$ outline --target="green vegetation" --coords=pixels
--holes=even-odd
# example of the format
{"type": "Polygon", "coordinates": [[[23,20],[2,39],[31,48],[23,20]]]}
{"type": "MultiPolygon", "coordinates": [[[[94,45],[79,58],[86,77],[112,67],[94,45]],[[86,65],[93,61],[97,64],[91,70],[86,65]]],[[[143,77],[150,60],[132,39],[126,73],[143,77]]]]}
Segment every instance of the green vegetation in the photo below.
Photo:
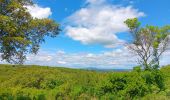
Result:
{"type": "Polygon", "coordinates": [[[14,66],[10,65],[0,65],[0,100],[130,100],[134,99],[134,100],[138,99],[147,100],[168,100],[170,97],[170,75],[169,77],[170,70],[170,66],[164,67],[160,70],[150,71],[142,71],[139,67],[135,67],[133,71],[129,72],[102,72],[82,70],[77,69],[57,68],[37,66],[22,66],[18,65],[14,66]],[[165,80],[165,84],[163,84],[164,82],[165,80]],[[164,76],[165,78],[161,77],[164,76]]]}
{"type": "Polygon", "coordinates": [[[24,6],[27,5],[32,5],[35,3],[31,1],[33,0],[0,0],[0,47],[1,59],[5,60],[10,63],[21,64],[23,63],[26,58],[26,56],[28,53],[32,53],[36,54],[39,49],[41,42],[42,44],[45,40],[44,38],[47,36],[52,37],[56,37],[58,34],[60,30],[59,28],[59,24],[52,20],[47,18],[41,19],[33,18],[29,12],[28,12],[26,7],[24,6]]]}
{"type": "Polygon", "coordinates": [[[134,19],[127,19],[125,22],[125,23],[128,27],[131,35],[133,39],[132,40],[128,47],[129,49],[130,50],[137,55],[140,59],[138,59],[138,63],[146,70],[150,70],[157,69],[160,67],[160,59],[163,53],[168,49],[169,42],[170,29],[170,25],[166,25],[162,27],[147,25],[143,27],[140,26],[140,23],[137,18],[132,18],[134,19]]]}
{"type": "MultiPolygon", "coordinates": [[[[0,100],[115,100],[160,100],[165,100],[170,98],[170,76],[168,75],[170,71],[170,66],[159,69],[160,67],[160,57],[167,49],[169,42],[170,26],[168,25],[161,27],[153,26],[149,26],[141,27],[139,23],[137,17],[133,19],[127,19],[125,22],[129,29],[129,31],[133,38],[131,42],[127,47],[132,51],[140,58],[139,60],[140,66],[136,67],[130,72],[103,72],[80,70],[75,69],[57,68],[34,66],[24,66],[0,65],[0,100]],[[140,69],[143,68],[144,70],[140,69]]],[[[34,5],[33,0],[0,0],[0,49],[1,59],[7,61],[8,63],[23,64],[27,54],[30,53],[36,54],[40,48],[40,44],[44,42],[46,36],[52,37],[56,37],[60,32],[59,25],[54,21],[50,19],[46,18],[42,19],[34,18],[31,15],[27,10],[27,5],[34,5]]]]}

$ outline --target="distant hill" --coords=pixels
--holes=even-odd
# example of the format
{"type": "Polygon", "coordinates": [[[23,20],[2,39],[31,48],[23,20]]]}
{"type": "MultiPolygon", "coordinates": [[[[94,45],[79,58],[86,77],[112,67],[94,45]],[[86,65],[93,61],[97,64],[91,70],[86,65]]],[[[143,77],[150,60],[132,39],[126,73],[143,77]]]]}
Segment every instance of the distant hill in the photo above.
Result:
{"type": "MultiPolygon", "coordinates": [[[[107,72],[128,72],[132,70],[133,69],[114,69],[116,68],[112,69],[105,69],[101,68],[100,70],[100,68],[92,67],[87,67],[89,68],[84,68],[85,70],[94,71],[107,72]]],[[[83,68],[82,67],[82,69],[83,69],[83,68]]]]}

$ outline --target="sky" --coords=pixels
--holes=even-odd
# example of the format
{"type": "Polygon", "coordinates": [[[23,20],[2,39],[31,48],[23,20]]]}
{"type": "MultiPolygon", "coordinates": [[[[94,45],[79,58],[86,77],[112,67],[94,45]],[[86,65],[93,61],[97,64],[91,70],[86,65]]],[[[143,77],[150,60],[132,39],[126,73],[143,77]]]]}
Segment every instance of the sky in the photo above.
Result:
{"type": "MultiPolygon", "coordinates": [[[[42,44],[38,54],[36,55],[28,54],[26,64],[56,66],[74,68],[91,68],[112,69],[117,68],[122,69],[129,69],[137,65],[137,57],[126,48],[123,43],[131,40],[131,36],[128,32],[128,28],[124,23],[125,20],[129,18],[138,18],[143,27],[148,24],[151,25],[162,26],[170,24],[170,6],[169,8],[170,0],[69,0],[35,0],[35,6],[27,6],[28,10],[33,17],[41,19],[42,18],[49,18],[54,20],[59,23],[62,30],[59,35],[55,38],[45,37],[46,42],[42,44]]],[[[161,65],[165,65],[170,64],[170,50],[167,50],[162,57],[161,61],[161,65]]],[[[4,61],[0,63],[5,63],[4,61]]]]}

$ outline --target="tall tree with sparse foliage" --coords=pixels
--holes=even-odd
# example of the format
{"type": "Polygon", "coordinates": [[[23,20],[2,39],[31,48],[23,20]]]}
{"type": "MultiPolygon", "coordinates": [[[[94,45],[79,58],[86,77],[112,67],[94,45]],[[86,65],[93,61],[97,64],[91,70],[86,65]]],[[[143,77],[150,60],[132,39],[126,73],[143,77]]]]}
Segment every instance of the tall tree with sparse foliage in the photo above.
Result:
{"type": "Polygon", "coordinates": [[[170,26],[168,25],[161,27],[154,26],[150,26],[148,25],[144,27],[140,27],[140,23],[137,18],[133,18],[135,19],[129,19],[124,22],[127,24],[127,25],[133,38],[132,44],[131,42],[128,46],[128,48],[131,50],[136,54],[137,54],[139,58],[139,62],[146,70],[153,69],[153,68],[156,69],[160,67],[160,58],[163,53],[167,50],[169,42],[170,28],[170,26]]]}
{"type": "Polygon", "coordinates": [[[28,5],[33,5],[33,4],[32,0],[0,0],[0,51],[2,60],[5,60],[10,63],[21,64],[23,63],[26,58],[26,56],[28,53],[32,53],[36,54],[40,46],[40,44],[44,42],[45,41],[44,38],[45,36],[56,37],[59,33],[60,29],[59,28],[59,24],[58,24],[52,20],[47,18],[41,19],[33,18],[30,14],[25,6],[28,5]]]}

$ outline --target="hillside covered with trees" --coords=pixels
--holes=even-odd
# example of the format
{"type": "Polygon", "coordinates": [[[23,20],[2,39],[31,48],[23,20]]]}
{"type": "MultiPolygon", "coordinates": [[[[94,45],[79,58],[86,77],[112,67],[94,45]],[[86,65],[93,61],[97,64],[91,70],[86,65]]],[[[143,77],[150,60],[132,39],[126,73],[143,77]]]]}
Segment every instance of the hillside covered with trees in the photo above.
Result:
{"type": "Polygon", "coordinates": [[[168,100],[170,97],[170,75],[169,77],[170,70],[170,66],[163,67],[160,71],[164,74],[145,71],[141,71],[137,66],[134,70],[130,72],[104,72],[90,71],[77,69],[57,68],[53,68],[45,66],[24,66],[0,65],[0,100],[58,100],[123,100],[129,100],[133,99],[138,100],[168,100]],[[162,74],[165,78],[161,80],[165,82],[165,86],[164,84],[163,88],[161,82],[157,82],[162,74]],[[164,89],[161,92],[160,89],[164,89]]]}

